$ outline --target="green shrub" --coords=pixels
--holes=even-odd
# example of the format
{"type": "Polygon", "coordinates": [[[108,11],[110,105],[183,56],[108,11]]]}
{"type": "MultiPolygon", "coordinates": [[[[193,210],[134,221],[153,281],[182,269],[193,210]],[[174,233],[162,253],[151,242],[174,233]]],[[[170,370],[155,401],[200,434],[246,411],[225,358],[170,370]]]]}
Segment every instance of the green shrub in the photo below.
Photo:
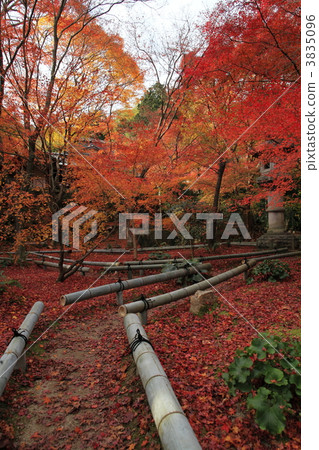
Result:
{"type": "MultiPolygon", "coordinates": [[[[256,267],[252,269],[252,275],[257,277],[261,281],[268,281],[273,282],[280,281],[290,276],[290,268],[288,264],[280,261],[270,259],[272,260],[266,260],[261,263],[256,267]]],[[[250,282],[253,280],[249,280],[250,282]]]]}
{"type": "Polygon", "coordinates": [[[287,228],[288,230],[292,230],[300,232],[301,230],[301,203],[292,203],[286,202],[285,205],[285,217],[287,224],[287,228]]]}
{"type": "Polygon", "coordinates": [[[273,435],[279,434],[285,429],[286,419],[286,413],[293,413],[300,412],[300,391],[301,387],[300,364],[301,343],[293,339],[289,342],[282,342],[278,336],[271,336],[264,332],[264,338],[257,338],[252,340],[251,345],[242,350],[237,350],[237,355],[228,369],[222,376],[228,386],[231,395],[235,395],[237,390],[248,394],[247,401],[247,408],[255,410],[255,418],[256,422],[262,430],[267,430],[273,435]]]}

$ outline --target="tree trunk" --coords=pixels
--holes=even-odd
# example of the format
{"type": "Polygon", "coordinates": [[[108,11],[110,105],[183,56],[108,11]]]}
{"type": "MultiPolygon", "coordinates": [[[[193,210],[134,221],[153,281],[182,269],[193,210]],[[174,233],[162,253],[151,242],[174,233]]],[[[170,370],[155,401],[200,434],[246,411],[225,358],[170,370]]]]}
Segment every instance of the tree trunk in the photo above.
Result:
{"type": "Polygon", "coordinates": [[[136,260],[138,259],[137,246],[137,239],[135,234],[132,234],[132,238],[133,250],[133,259],[136,260]]]}
{"type": "MultiPolygon", "coordinates": [[[[75,261],[71,263],[68,268],[64,268],[64,264],[65,258],[64,258],[66,251],[64,249],[64,245],[62,242],[62,229],[59,223],[59,233],[60,253],[60,257],[58,265],[59,267],[59,275],[56,282],[64,282],[68,278],[78,271],[81,267],[84,261],[102,242],[107,240],[115,230],[115,227],[112,228],[107,235],[103,239],[102,241],[98,242],[82,256],[75,261]]],[[[71,252],[73,250],[69,249],[67,252],[71,252]]]]}
{"type": "MultiPolygon", "coordinates": [[[[223,177],[226,165],[226,161],[220,159],[218,165],[217,178],[214,195],[212,207],[213,213],[217,213],[219,209],[219,204],[220,194],[222,182],[223,177]]],[[[217,229],[216,225],[217,221],[214,221],[213,226],[213,239],[209,240],[208,244],[211,249],[216,241],[216,229],[217,229]]]]}

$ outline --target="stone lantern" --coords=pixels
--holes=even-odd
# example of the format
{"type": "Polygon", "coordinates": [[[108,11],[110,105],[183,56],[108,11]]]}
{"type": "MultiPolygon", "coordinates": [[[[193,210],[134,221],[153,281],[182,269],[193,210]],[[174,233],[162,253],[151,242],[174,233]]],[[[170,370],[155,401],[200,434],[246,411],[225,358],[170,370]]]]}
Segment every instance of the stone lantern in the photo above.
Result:
{"type": "Polygon", "coordinates": [[[271,189],[273,180],[270,174],[276,165],[271,162],[266,164],[262,164],[260,168],[260,176],[257,180],[258,183],[264,186],[269,186],[268,197],[268,206],[266,210],[268,217],[268,226],[267,233],[257,239],[257,245],[261,248],[274,248],[287,247],[290,249],[295,249],[300,248],[300,235],[296,235],[288,232],[286,232],[285,215],[285,210],[283,206],[283,197],[271,189]]]}

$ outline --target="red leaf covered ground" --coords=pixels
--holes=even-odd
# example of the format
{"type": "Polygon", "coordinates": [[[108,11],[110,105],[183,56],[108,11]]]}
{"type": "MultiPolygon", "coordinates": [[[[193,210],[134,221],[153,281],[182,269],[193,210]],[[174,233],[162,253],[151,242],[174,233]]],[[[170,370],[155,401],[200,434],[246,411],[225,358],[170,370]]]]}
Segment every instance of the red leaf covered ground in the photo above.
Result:
{"type": "MultiPolygon", "coordinates": [[[[4,271],[7,277],[18,280],[22,287],[12,286],[2,295],[0,305],[1,333],[0,354],[4,352],[13,327],[18,327],[34,302],[41,299],[45,304],[45,309],[32,335],[31,343],[41,336],[27,353],[28,370],[25,374],[14,372],[0,402],[0,448],[39,449],[138,449],[142,448],[159,449],[160,445],[144,392],[129,352],[122,320],[118,317],[115,295],[90,300],[74,305],[57,321],[66,309],[60,306],[59,297],[63,294],[87,288],[96,281],[98,271],[85,276],[75,275],[62,283],[56,283],[57,272],[32,266],[26,267],[7,267],[4,271]]],[[[267,330],[282,336],[297,336],[300,325],[300,258],[286,258],[292,273],[290,278],[280,283],[255,283],[246,285],[241,275],[218,286],[220,305],[200,317],[190,314],[188,299],[149,312],[149,323],[145,328],[181,404],[203,448],[212,449],[237,448],[241,449],[300,448],[300,425],[298,417],[289,416],[285,432],[278,439],[260,430],[255,423],[251,412],[247,412],[241,396],[231,397],[220,375],[232,361],[237,348],[246,346],[256,334],[252,326],[261,331],[267,330]],[[240,317],[230,304],[246,318],[240,317]]],[[[179,288],[174,282],[124,292],[125,300],[135,299],[142,293],[147,296],[179,288]]],[[[238,260],[213,261],[213,274],[222,272],[239,264],[238,260]]],[[[219,254],[254,250],[234,247],[218,249],[219,254]]],[[[104,276],[97,285],[117,280],[118,274],[104,276]]],[[[103,259],[113,260],[117,257],[108,257],[103,259]]],[[[93,259],[102,259],[101,254],[93,259]]]]}

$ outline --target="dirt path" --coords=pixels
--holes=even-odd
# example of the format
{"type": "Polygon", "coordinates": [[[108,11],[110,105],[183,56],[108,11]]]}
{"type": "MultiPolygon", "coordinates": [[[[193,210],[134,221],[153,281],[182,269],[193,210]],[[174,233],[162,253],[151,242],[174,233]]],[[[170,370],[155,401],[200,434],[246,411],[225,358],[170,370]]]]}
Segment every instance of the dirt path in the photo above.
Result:
{"type": "Polygon", "coordinates": [[[156,430],[151,418],[145,396],[141,393],[143,389],[140,384],[132,358],[128,351],[127,342],[122,322],[114,311],[107,309],[84,320],[82,314],[71,322],[62,320],[56,328],[49,331],[45,341],[28,358],[30,367],[25,375],[16,375],[13,383],[18,390],[14,395],[13,404],[8,406],[13,414],[11,422],[14,428],[15,437],[2,448],[36,449],[106,449],[117,448],[130,449],[146,447],[159,448],[156,430]],[[18,383],[25,377],[31,379],[27,390],[22,390],[18,383]],[[41,355],[36,354],[40,348],[41,355]]]}

